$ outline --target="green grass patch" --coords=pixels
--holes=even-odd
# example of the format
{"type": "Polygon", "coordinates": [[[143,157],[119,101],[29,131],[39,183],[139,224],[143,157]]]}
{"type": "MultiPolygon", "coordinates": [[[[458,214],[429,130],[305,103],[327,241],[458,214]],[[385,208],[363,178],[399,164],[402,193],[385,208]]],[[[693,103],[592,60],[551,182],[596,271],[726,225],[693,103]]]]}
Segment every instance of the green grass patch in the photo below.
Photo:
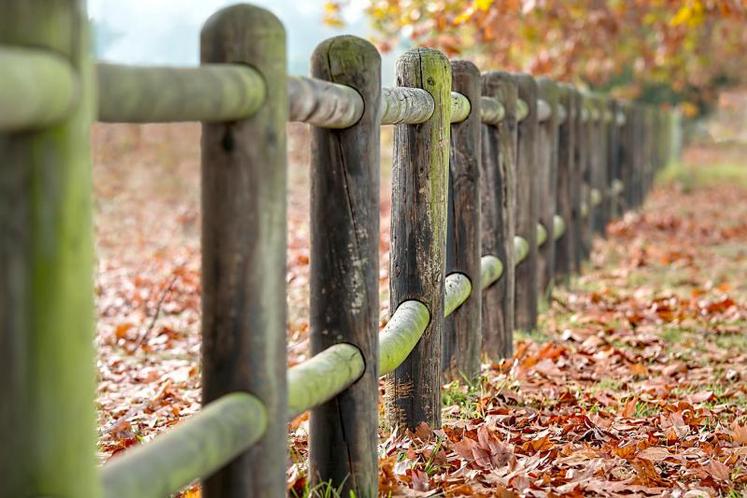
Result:
{"type": "Polygon", "coordinates": [[[697,187],[704,187],[722,184],[735,184],[747,187],[747,169],[744,165],[729,163],[715,164],[711,164],[707,166],[695,166],[678,163],[671,163],[658,174],[657,178],[657,182],[664,184],[675,184],[680,185],[684,192],[688,192],[697,187]]]}

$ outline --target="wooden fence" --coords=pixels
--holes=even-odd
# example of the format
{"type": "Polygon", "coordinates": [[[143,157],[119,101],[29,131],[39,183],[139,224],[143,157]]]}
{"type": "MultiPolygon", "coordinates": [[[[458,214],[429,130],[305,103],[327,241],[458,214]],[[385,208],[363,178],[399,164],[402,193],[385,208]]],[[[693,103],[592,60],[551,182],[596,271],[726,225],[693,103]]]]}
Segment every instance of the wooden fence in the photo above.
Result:
{"type": "Polygon", "coordinates": [[[321,42],[312,56],[312,78],[287,76],[284,27],[270,12],[245,4],[222,9],[207,21],[201,33],[201,66],[192,68],[138,67],[93,63],[83,0],[8,0],[0,17],[0,360],[5,372],[0,378],[1,495],[133,498],[165,496],[200,478],[205,497],[277,497],[285,494],[288,419],[310,409],[310,473],[314,482],[329,482],[346,496],[369,497],[377,495],[378,378],[386,376],[386,410],[390,424],[412,428],[421,422],[440,425],[442,379],[478,376],[481,354],[493,359],[511,355],[513,330],[536,327],[538,302],[551,295],[553,284],[579,271],[595,232],[602,234],[608,220],[641,204],[656,172],[672,154],[673,115],[654,108],[583,93],[568,85],[523,74],[480,72],[470,61],[451,61],[434,49],[408,50],[397,62],[397,87],[380,87],[380,55],[369,42],[348,35],[321,42]],[[106,122],[202,121],[202,353],[203,411],[98,469],[95,463],[92,198],[89,130],[94,119],[106,122]],[[312,125],[311,262],[311,360],[286,369],[286,124],[290,120],[312,125]],[[391,232],[390,319],[382,333],[378,328],[380,125],[395,125],[391,232]]]}

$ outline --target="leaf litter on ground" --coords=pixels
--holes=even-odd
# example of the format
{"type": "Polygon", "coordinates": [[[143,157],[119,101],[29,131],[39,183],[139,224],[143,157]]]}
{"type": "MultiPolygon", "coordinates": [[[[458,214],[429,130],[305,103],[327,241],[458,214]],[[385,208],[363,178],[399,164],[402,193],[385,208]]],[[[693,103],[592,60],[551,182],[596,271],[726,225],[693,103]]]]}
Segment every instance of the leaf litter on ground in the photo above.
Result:
{"type": "MultiPolygon", "coordinates": [[[[517,334],[513,358],[484,365],[480,379],[470,383],[456,381],[444,386],[443,428],[435,430],[423,425],[413,432],[380,428],[380,492],[382,496],[742,496],[747,488],[747,189],[744,182],[721,182],[685,189],[670,181],[656,188],[642,209],[610,224],[607,238],[596,240],[592,259],[581,276],[557,289],[536,333],[517,334]]],[[[95,130],[98,270],[97,274],[99,454],[102,462],[131,446],[140,444],[200,409],[199,340],[200,283],[197,127],[102,126],[95,130]],[[155,162],[168,168],[168,176],[153,172],[155,162]]],[[[292,168],[289,198],[288,284],[289,288],[289,365],[305,360],[308,342],[308,179],[292,168]]],[[[308,415],[304,413],[290,424],[289,495],[309,495],[306,467],[308,415]]],[[[388,201],[383,200],[381,252],[382,326],[387,317],[388,201]]],[[[199,485],[192,485],[180,496],[199,497],[199,485]]],[[[304,144],[304,133],[291,130],[292,138],[304,144]]]]}

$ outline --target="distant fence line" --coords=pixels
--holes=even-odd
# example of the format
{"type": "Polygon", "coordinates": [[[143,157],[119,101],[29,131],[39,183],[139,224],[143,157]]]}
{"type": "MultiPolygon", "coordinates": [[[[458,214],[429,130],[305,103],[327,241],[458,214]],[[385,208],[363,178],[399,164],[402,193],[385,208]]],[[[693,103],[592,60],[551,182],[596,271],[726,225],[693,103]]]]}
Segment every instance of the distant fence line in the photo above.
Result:
{"type": "Polygon", "coordinates": [[[459,377],[476,378],[482,358],[497,359],[512,355],[512,331],[536,329],[538,301],[550,297],[554,283],[567,280],[589,255],[593,233],[603,234],[608,221],[641,204],[657,170],[677,154],[678,116],[646,105],[586,93],[549,79],[496,71],[482,73],[469,61],[450,61],[436,49],[414,48],[397,59],[397,87],[380,87],[381,55],[369,42],[350,35],[322,41],[312,56],[312,77],[288,77],[284,26],[269,12],[246,4],[225,8],[208,19],[201,33],[201,66],[192,68],[136,67],[92,62],[83,1],[10,0],[0,21],[0,266],[0,360],[8,373],[0,378],[0,438],[2,442],[0,496],[163,497],[200,478],[205,497],[277,497],[286,494],[287,421],[311,409],[309,473],[313,483],[329,482],[345,496],[377,496],[378,378],[386,375],[386,413],[392,426],[414,428],[421,422],[440,427],[442,381],[459,377]],[[203,410],[160,436],[113,459],[99,471],[95,465],[93,255],[90,126],[95,119],[106,122],[202,121],[202,358],[203,410]],[[286,369],[286,123],[292,120],[311,124],[311,359],[286,369]],[[378,328],[380,125],[394,124],[390,283],[390,319],[381,334],[378,328]]]}

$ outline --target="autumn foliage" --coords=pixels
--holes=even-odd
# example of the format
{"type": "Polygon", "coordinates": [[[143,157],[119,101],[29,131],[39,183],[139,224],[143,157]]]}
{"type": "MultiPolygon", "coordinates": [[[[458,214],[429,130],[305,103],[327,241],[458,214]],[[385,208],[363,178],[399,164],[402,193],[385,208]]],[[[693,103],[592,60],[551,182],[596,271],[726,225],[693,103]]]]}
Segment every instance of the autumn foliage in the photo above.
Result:
{"type": "MultiPolygon", "coordinates": [[[[743,0],[389,0],[363,1],[363,5],[377,33],[380,47],[384,50],[393,49],[401,40],[441,48],[449,55],[473,59],[483,68],[498,68],[549,76],[598,89],[613,88],[615,96],[673,103],[687,101],[686,110],[709,103],[723,85],[745,80],[744,64],[737,63],[747,49],[746,12],[743,0]]],[[[350,0],[331,0],[326,7],[325,22],[335,25],[341,24],[341,13],[350,0]]]]}

